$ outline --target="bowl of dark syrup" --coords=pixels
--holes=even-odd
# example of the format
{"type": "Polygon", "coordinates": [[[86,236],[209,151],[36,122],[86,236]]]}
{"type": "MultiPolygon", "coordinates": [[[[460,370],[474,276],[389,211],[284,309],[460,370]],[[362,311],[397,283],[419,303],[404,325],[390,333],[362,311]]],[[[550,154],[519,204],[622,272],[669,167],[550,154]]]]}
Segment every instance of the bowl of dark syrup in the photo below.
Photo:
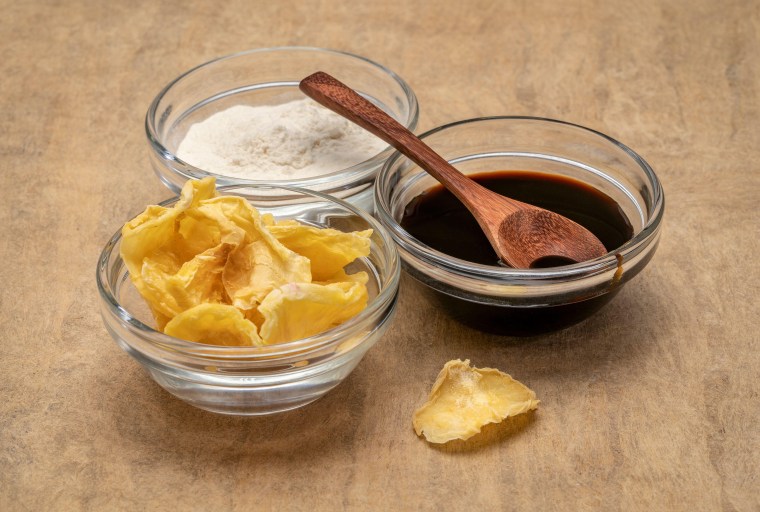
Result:
{"type": "Polygon", "coordinates": [[[374,186],[376,215],[398,244],[404,268],[434,302],[459,321],[480,330],[510,335],[531,335],[557,330],[584,320],[608,303],[651,259],[657,247],[664,209],[664,196],[660,182],[651,167],[631,149],[602,133],[566,122],[532,117],[490,117],[455,122],[426,132],[419,137],[462,172],[491,189],[509,197],[560,213],[586,227],[600,239],[609,252],[605,256],[576,264],[559,261],[540,261],[540,268],[514,269],[501,263],[471,214],[429,175],[398,152],[391,156],[382,169],[374,186]]]}

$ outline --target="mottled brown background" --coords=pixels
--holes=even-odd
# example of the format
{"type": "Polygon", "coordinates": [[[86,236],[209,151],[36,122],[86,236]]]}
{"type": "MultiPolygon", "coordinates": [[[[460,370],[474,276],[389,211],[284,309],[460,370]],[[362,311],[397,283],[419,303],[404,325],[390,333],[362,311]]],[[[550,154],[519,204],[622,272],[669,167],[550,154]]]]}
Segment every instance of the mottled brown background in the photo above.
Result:
{"type": "Polygon", "coordinates": [[[758,200],[760,193],[760,5],[757,1],[471,1],[429,2],[249,1],[0,1],[0,365],[0,510],[154,509],[315,510],[366,509],[427,510],[760,510],[760,358],[758,354],[758,200]],[[559,118],[598,129],[630,145],[649,161],[662,178],[667,196],[665,232],[656,259],[600,315],[566,331],[526,340],[484,335],[454,323],[427,304],[405,279],[395,325],[346,381],[325,398],[301,410],[272,417],[248,419],[218,416],[191,408],[162,391],[110,340],[98,316],[94,272],[97,255],[110,234],[147,204],[169,197],[148,166],[143,120],[148,103],[164,84],[186,69],[214,57],[246,49],[277,45],[315,45],[356,52],[390,66],[412,85],[421,103],[421,131],[449,121],[482,115],[523,114],[559,118]],[[535,389],[542,401],[537,413],[488,430],[481,442],[435,449],[413,435],[410,420],[444,361],[459,357],[503,369],[535,389]]]}

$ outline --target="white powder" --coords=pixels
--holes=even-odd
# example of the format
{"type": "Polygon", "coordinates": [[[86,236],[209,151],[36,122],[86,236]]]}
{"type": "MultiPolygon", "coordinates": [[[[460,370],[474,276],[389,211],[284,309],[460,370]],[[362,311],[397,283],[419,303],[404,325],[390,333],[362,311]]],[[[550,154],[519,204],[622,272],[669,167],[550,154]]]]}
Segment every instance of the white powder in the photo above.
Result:
{"type": "Polygon", "coordinates": [[[380,152],[387,145],[375,136],[309,99],[304,99],[273,106],[233,106],[191,126],[177,151],[177,156],[189,164],[209,172],[226,176],[257,180],[295,179],[316,176],[337,171],[365,161],[380,152]]]}

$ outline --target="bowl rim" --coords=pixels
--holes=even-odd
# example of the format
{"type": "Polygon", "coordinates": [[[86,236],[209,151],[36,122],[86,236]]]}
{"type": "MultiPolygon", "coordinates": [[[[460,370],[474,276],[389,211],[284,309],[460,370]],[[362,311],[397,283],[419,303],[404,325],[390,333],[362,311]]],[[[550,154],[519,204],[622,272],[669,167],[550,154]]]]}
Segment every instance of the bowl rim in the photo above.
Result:
{"type": "Polygon", "coordinates": [[[382,189],[394,164],[400,159],[407,158],[397,150],[385,163],[375,182],[374,193],[376,215],[402,249],[430,264],[456,274],[502,284],[534,284],[578,279],[599,274],[618,268],[621,263],[626,261],[656,236],[663,218],[665,201],[662,185],[651,166],[637,153],[621,142],[599,131],[571,122],[536,116],[484,116],[455,121],[431,129],[418,136],[423,139],[445,130],[468,124],[492,121],[532,121],[580,129],[601,138],[623,150],[644,171],[652,190],[652,203],[651,212],[640,232],[621,246],[603,256],[587,261],[565,266],[533,269],[519,269],[478,264],[450,256],[434,249],[419,241],[400,226],[391,213],[389,202],[382,189]]]}
{"type": "MultiPolygon", "coordinates": [[[[96,281],[101,301],[107,308],[109,313],[136,330],[142,339],[163,350],[188,355],[233,360],[241,359],[254,360],[260,357],[271,362],[295,354],[306,356],[311,352],[344,342],[351,332],[361,326],[364,322],[387,306],[391,309],[398,294],[400,278],[400,261],[397,248],[387,230],[375,219],[367,213],[345,201],[320,192],[285,185],[257,186],[230,185],[216,188],[219,193],[247,188],[264,189],[286,189],[292,193],[313,196],[325,201],[337,204],[362,218],[380,237],[383,243],[380,248],[388,262],[387,278],[379,284],[379,292],[360,313],[337,326],[312,336],[284,343],[259,346],[226,346],[206,344],[179,339],[163,333],[139,320],[120,304],[113,291],[109,277],[111,273],[109,262],[114,250],[121,240],[123,224],[112,236],[99,255],[96,270],[96,281]]],[[[179,200],[179,195],[160,202],[159,206],[168,206],[179,200]]],[[[127,281],[127,270],[120,281],[127,281]]],[[[116,258],[123,263],[121,255],[116,253],[116,258]]],[[[355,346],[361,346],[366,339],[355,346]]],[[[128,339],[123,341],[132,345],[128,339]]]]}
{"type": "Polygon", "coordinates": [[[144,127],[151,149],[167,160],[176,162],[184,169],[169,168],[170,171],[187,179],[201,179],[208,176],[212,176],[226,183],[257,186],[268,185],[295,186],[305,188],[317,187],[332,183],[338,177],[353,177],[357,179],[370,174],[386,160],[394,151],[392,147],[388,146],[368,159],[346,168],[313,177],[282,180],[255,180],[215,173],[197,167],[181,159],[161,142],[155,123],[159,103],[176,84],[197,71],[225,61],[254,54],[298,51],[311,52],[318,52],[356,59],[370,65],[391,77],[400,87],[407,102],[409,113],[403,125],[411,131],[415,131],[419,118],[419,105],[416,95],[407,82],[392,70],[366,57],[345,51],[311,46],[277,46],[246,50],[218,57],[195,66],[179,75],[164,86],[151,102],[146,113],[144,127]]]}

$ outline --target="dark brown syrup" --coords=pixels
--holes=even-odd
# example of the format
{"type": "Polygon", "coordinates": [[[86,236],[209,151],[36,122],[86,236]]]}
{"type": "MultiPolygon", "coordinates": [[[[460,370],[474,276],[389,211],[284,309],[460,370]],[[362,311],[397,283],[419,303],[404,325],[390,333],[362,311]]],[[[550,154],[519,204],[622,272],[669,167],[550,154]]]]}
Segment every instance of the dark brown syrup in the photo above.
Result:
{"type": "MultiPolygon", "coordinates": [[[[501,171],[478,174],[470,177],[487,188],[508,197],[550,210],[571,219],[587,228],[611,251],[622,245],[632,237],[632,227],[617,203],[607,195],[590,186],[576,180],[562,176],[522,171],[501,171]]],[[[454,257],[475,263],[490,265],[499,265],[499,259],[473,216],[454,195],[439,185],[414,198],[407,206],[400,225],[415,238],[432,248],[454,257]]]]}
{"type": "MultiPolygon", "coordinates": [[[[633,236],[632,226],[618,204],[603,192],[574,179],[563,176],[524,171],[496,171],[469,176],[487,188],[514,199],[538,206],[565,216],[586,227],[611,251],[621,246],[633,236]]],[[[454,296],[457,291],[447,292],[445,283],[432,283],[428,277],[406,268],[412,276],[428,285],[436,300],[452,315],[463,322],[481,330],[508,334],[525,335],[550,331],[573,324],[595,312],[614,295],[614,291],[585,300],[557,306],[520,307],[507,303],[494,303],[490,298],[483,303],[476,296],[469,300],[454,296]]],[[[452,194],[441,186],[436,186],[416,197],[407,205],[400,225],[415,238],[433,249],[466,261],[488,265],[501,265],[498,257],[472,215],[452,194]]],[[[562,264],[558,261],[545,263],[562,264]]]]}

